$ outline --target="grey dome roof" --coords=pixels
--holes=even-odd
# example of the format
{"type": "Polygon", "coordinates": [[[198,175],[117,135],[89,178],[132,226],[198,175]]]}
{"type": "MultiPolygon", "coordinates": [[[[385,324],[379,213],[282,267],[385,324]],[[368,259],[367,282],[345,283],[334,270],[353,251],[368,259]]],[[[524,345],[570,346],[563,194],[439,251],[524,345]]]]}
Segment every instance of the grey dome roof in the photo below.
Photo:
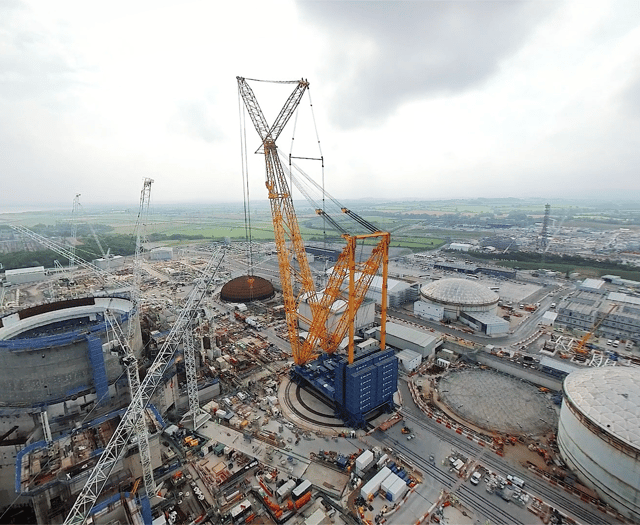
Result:
{"type": "Polygon", "coordinates": [[[453,304],[463,306],[479,306],[492,305],[497,303],[499,298],[497,294],[486,287],[476,282],[469,280],[457,278],[449,278],[436,281],[422,287],[421,293],[424,298],[437,303],[448,304],[453,304]]]}
{"type": "Polygon", "coordinates": [[[640,370],[635,368],[615,366],[617,367],[596,367],[574,372],[568,375],[564,382],[564,392],[567,398],[584,416],[597,425],[604,431],[614,435],[640,451],[640,370]]]}

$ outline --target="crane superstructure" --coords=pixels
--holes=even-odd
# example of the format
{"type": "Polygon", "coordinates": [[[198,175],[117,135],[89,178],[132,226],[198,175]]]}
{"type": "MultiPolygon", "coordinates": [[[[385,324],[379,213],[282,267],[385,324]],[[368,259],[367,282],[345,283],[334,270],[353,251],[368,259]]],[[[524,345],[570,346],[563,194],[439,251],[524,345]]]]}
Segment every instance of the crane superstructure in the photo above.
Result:
{"type": "Polygon", "coordinates": [[[84,523],[95,504],[114,467],[135,439],[137,425],[156,389],[160,384],[172,361],[184,336],[184,331],[190,328],[206,292],[213,280],[224,257],[224,251],[219,247],[213,253],[202,273],[202,277],[196,280],[193,288],[189,295],[172,328],[145,377],[95,466],[93,468],[65,521],[65,525],[84,523]]]}
{"type": "Polygon", "coordinates": [[[317,293],[297,220],[287,175],[294,181],[292,169],[285,171],[275,142],[298,106],[309,84],[305,79],[283,83],[294,83],[294,88],[271,127],[267,122],[253,91],[244,77],[237,77],[238,87],[246,109],[262,142],[261,149],[265,156],[266,172],[266,185],[270,202],[288,332],[295,364],[301,366],[315,358],[323,351],[330,354],[336,351],[349,330],[348,360],[352,364],[354,359],[354,318],[374,277],[382,266],[381,348],[385,349],[385,332],[387,297],[388,254],[390,234],[380,230],[344,206],[339,206],[340,212],[357,226],[364,229],[366,233],[350,233],[321,206],[314,205],[316,213],[337,229],[346,242],[346,246],[339,256],[323,293],[317,293]],[[331,309],[340,298],[348,305],[332,330],[328,330],[327,323],[331,309]],[[364,262],[358,259],[356,251],[358,241],[376,241],[371,254],[364,262]],[[308,302],[311,313],[311,319],[304,319],[299,310],[301,299],[308,302]],[[303,342],[299,336],[299,319],[309,325],[308,336],[303,342]]]}

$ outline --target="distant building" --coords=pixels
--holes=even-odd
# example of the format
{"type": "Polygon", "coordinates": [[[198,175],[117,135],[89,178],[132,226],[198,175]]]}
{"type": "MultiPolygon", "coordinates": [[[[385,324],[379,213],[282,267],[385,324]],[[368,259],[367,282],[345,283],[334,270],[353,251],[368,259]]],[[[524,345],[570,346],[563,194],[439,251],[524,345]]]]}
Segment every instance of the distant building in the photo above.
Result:
{"type": "Polygon", "coordinates": [[[100,258],[92,260],[92,264],[98,268],[107,271],[121,268],[124,266],[125,258],[119,255],[114,256],[105,258],[100,258]]]}
{"type": "MultiPolygon", "coordinates": [[[[407,303],[412,302],[418,299],[420,294],[420,287],[419,283],[411,283],[401,280],[387,278],[387,307],[393,309],[398,308],[407,303]]],[[[382,304],[382,276],[374,276],[370,286],[366,293],[366,297],[372,300],[377,304],[382,304]]]]}
{"type": "Polygon", "coordinates": [[[600,320],[604,318],[599,325],[595,335],[612,339],[631,340],[637,343],[640,342],[640,298],[619,292],[581,291],[572,296],[566,298],[556,307],[557,315],[556,324],[575,330],[586,332],[590,331],[600,320]],[[616,309],[610,313],[613,304],[617,305],[616,309]]]}
{"type": "Polygon", "coordinates": [[[606,291],[603,287],[605,283],[605,280],[597,279],[587,278],[580,284],[579,289],[585,291],[597,292],[601,292],[606,293],[606,291]]]}
{"type": "Polygon", "coordinates": [[[22,284],[41,281],[45,279],[44,266],[39,266],[35,267],[5,270],[5,279],[8,284],[22,284]]]}
{"type": "Polygon", "coordinates": [[[158,247],[150,251],[149,258],[150,260],[159,261],[165,261],[173,259],[173,247],[158,247]]]}
{"type": "Polygon", "coordinates": [[[459,251],[468,252],[473,246],[472,244],[466,243],[450,243],[449,248],[449,249],[459,251]]]}

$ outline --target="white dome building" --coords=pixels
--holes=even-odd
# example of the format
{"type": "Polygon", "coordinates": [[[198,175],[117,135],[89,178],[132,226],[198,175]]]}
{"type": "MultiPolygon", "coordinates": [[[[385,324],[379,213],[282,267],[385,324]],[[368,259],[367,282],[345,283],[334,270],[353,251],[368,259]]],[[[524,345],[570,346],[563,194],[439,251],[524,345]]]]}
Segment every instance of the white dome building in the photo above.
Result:
{"type": "Polygon", "coordinates": [[[421,291],[422,301],[433,304],[442,306],[444,310],[443,319],[457,320],[462,312],[471,313],[478,313],[496,315],[499,296],[488,288],[475,281],[458,278],[451,278],[435,281],[422,287],[421,291]]]}
{"type": "Polygon", "coordinates": [[[594,489],[601,499],[635,522],[640,522],[640,370],[626,367],[603,367],[574,372],[567,376],[563,384],[564,398],[561,410],[557,440],[562,458],[584,484],[594,489]]]}

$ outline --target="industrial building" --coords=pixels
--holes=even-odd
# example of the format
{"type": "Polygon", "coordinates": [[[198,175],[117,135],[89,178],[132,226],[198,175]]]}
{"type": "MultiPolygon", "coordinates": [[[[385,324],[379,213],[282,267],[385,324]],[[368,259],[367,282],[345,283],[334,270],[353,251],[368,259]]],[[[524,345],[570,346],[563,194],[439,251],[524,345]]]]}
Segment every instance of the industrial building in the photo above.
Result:
{"type": "Polygon", "coordinates": [[[640,467],[640,371],[630,367],[602,367],[571,373],[563,383],[564,398],[561,409],[557,441],[562,458],[584,484],[594,489],[602,500],[608,503],[633,522],[640,522],[640,486],[637,481],[640,467]]]}
{"type": "MultiPolygon", "coordinates": [[[[407,303],[412,302],[418,299],[420,294],[420,285],[417,283],[411,283],[401,280],[387,278],[387,307],[394,309],[398,308],[407,303]]],[[[377,304],[381,304],[383,278],[375,275],[367,292],[366,297],[372,300],[377,304]]]]}
{"type": "MultiPolygon", "coordinates": [[[[442,335],[436,332],[429,332],[420,330],[404,325],[387,321],[386,326],[386,344],[399,350],[407,349],[416,352],[424,358],[435,353],[437,347],[441,345],[442,341],[442,335]]],[[[365,336],[375,331],[375,337],[380,340],[381,335],[379,326],[365,332],[365,336]]]]}
{"type": "MultiPolygon", "coordinates": [[[[371,300],[365,299],[357,310],[354,323],[357,330],[370,326],[375,322],[375,303],[371,300]]],[[[348,302],[338,299],[331,305],[329,315],[326,323],[326,327],[329,333],[334,332],[340,319],[348,307],[348,302]]],[[[310,294],[305,294],[300,300],[298,309],[299,317],[299,327],[303,330],[309,330],[310,326],[308,320],[312,320],[312,310],[310,304],[310,294]]],[[[323,293],[319,291],[316,295],[319,301],[323,293]]]]}
{"type": "Polygon", "coordinates": [[[98,268],[102,270],[108,271],[123,268],[125,261],[125,257],[118,255],[117,255],[104,258],[100,258],[92,260],[92,264],[98,268]]]}
{"type": "Polygon", "coordinates": [[[16,285],[41,281],[45,279],[45,271],[43,266],[34,267],[15,269],[9,269],[5,271],[5,285],[16,285]]]}
{"type": "Polygon", "coordinates": [[[455,243],[450,243],[449,248],[449,249],[457,251],[468,252],[473,246],[472,244],[466,243],[459,243],[453,242],[455,243]]]}
{"type": "Polygon", "coordinates": [[[412,372],[421,364],[422,360],[422,355],[409,349],[399,351],[396,355],[404,370],[408,372],[412,372]]]}
{"type": "Polygon", "coordinates": [[[428,303],[442,306],[444,310],[444,319],[457,320],[462,312],[473,313],[471,312],[491,313],[496,314],[499,296],[480,283],[469,280],[456,278],[438,280],[422,287],[421,292],[422,300],[428,303]]]}
{"type": "MultiPolygon", "coordinates": [[[[393,309],[398,308],[407,303],[412,302],[418,299],[420,295],[420,284],[409,282],[402,280],[387,278],[387,307],[393,309]]],[[[371,300],[380,306],[382,299],[382,292],[383,280],[380,274],[372,277],[371,283],[366,293],[366,298],[371,300]]],[[[335,268],[329,268],[328,273],[332,272],[335,268]]],[[[357,279],[360,274],[356,274],[357,279]]]]}
{"type": "Polygon", "coordinates": [[[167,261],[173,259],[173,247],[159,247],[151,250],[149,254],[149,259],[153,261],[167,261]]]}
{"type": "Polygon", "coordinates": [[[474,275],[481,274],[504,279],[512,279],[516,278],[517,272],[511,269],[502,267],[495,267],[479,266],[466,262],[448,262],[439,262],[434,264],[434,269],[451,272],[462,273],[468,275],[474,275]]]}
{"type": "Polygon", "coordinates": [[[611,292],[599,287],[597,291],[579,291],[573,295],[565,298],[556,308],[557,314],[556,323],[573,330],[587,332],[598,326],[594,335],[612,339],[631,340],[637,343],[640,342],[640,298],[619,292],[611,292]]]}
{"type": "Polygon", "coordinates": [[[305,249],[306,253],[318,258],[323,259],[330,262],[336,262],[338,259],[342,251],[341,249],[335,249],[317,246],[307,245],[306,244],[305,249]]]}
{"type": "Polygon", "coordinates": [[[422,300],[414,303],[414,313],[421,317],[436,321],[446,320],[457,321],[489,336],[498,336],[505,335],[509,330],[509,322],[496,315],[499,297],[496,293],[479,283],[469,280],[457,278],[439,280],[424,286],[421,291],[422,300]]]}
{"type": "Polygon", "coordinates": [[[415,301],[414,304],[414,314],[422,318],[427,319],[434,321],[439,321],[443,320],[444,316],[444,306],[423,301],[415,301]]]}

